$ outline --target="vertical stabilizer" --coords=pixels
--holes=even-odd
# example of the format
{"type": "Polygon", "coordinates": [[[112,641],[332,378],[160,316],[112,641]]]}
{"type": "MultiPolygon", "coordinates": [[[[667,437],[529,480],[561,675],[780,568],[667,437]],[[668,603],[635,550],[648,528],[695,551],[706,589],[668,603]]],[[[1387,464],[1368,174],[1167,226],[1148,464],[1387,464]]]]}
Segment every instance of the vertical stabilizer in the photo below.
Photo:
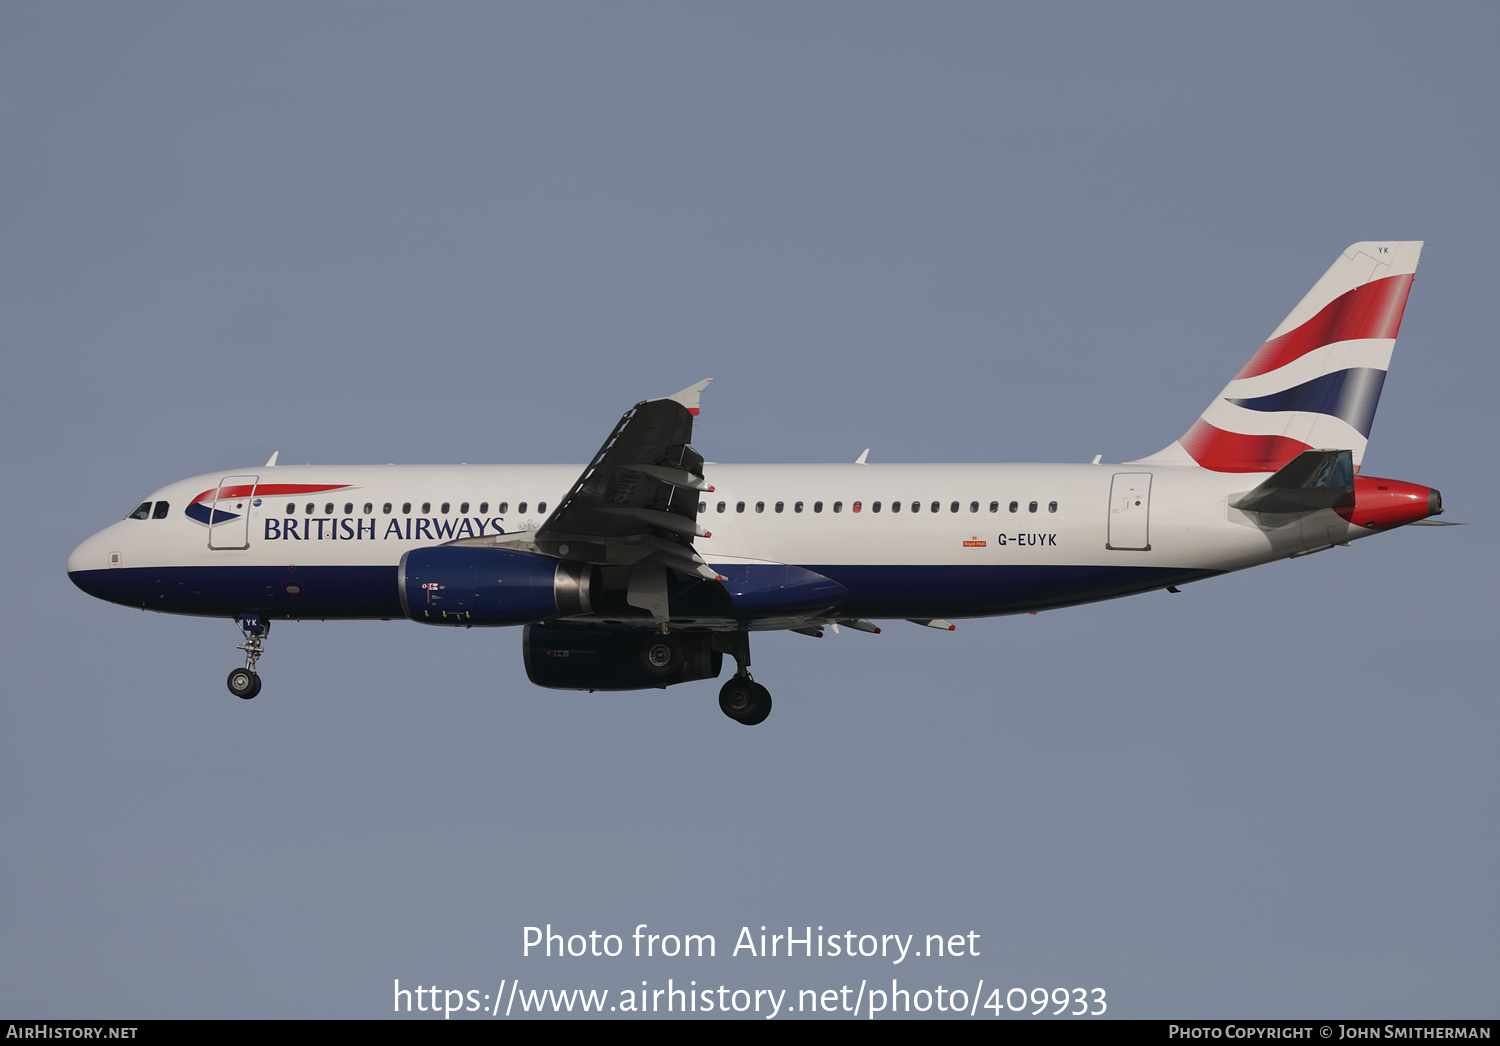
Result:
{"type": "Polygon", "coordinates": [[[1140,463],[1193,465],[1220,472],[1275,472],[1305,450],[1316,448],[1349,449],[1356,469],[1361,462],[1422,246],[1421,241],[1368,241],[1349,246],[1181,438],[1140,463]]]}

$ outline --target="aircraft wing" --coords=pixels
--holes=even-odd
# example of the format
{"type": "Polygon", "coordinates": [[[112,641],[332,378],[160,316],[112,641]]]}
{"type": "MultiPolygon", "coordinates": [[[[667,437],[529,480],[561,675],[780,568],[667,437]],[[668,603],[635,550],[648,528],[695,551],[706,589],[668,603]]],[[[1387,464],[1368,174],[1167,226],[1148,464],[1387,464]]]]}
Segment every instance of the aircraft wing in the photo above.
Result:
{"type": "Polygon", "coordinates": [[[696,521],[699,492],[714,489],[704,481],[703,458],[690,444],[693,420],[698,413],[699,396],[711,378],[665,398],[642,401],[626,412],[570,491],[536,532],[533,539],[538,550],[561,559],[597,565],[633,567],[631,603],[644,606],[646,591],[657,587],[654,575],[660,575],[662,601],[665,597],[665,573],[650,568],[666,568],[691,577],[713,580],[719,576],[696,552],[693,539],[709,535],[696,521]]]}

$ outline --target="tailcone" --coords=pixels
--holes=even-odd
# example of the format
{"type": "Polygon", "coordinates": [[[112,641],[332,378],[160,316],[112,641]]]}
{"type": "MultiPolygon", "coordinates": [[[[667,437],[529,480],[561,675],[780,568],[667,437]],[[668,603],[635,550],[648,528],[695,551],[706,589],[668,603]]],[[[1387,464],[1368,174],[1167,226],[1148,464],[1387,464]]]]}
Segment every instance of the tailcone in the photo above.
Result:
{"type": "Polygon", "coordinates": [[[1437,489],[1416,484],[1376,477],[1356,476],[1355,481],[1355,502],[1351,507],[1336,509],[1350,523],[1368,530],[1388,530],[1439,514],[1443,511],[1441,494],[1437,489]]]}

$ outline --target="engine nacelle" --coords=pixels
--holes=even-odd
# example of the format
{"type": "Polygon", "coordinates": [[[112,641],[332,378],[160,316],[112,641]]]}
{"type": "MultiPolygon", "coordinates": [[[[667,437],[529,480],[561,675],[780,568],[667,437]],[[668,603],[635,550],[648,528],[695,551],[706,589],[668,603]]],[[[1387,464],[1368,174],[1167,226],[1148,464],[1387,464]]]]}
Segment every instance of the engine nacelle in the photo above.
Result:
{"type": "Polygon", "coordinates": [[[402,556],[397,574],[401,606],[408,617],[422,623],[465,626],[504,626],[591,613],[598,580],[597,568],[524,551],[458,546],[438,546],[411,550],[402,556]]]}
{"type": "Polygon", "coordinates": [[[709,633],[675,632],[668,634],[642,629],[625,629],[557,624],[528,626],[523,633],[523,653],[527,675],[534,685],[555,689],[613,691],[659,688],[684,682],[718,677],[722,668],[723,654],[712,646],[712,637],[709,633]]]}

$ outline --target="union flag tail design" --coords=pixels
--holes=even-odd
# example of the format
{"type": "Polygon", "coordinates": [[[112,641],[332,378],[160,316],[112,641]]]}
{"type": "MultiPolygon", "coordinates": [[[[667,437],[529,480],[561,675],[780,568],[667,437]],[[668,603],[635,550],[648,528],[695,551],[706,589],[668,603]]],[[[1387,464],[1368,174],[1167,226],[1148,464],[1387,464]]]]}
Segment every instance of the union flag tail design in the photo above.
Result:
{"type": "Polygon", "coordinates": [[[1350,449],[1356,469],[1361,462],[1422,246],[1421,241],[1370,241],[1350,245],[1182,437],[1142,463],[1195,465],[1219,472],[1275,472],[1303,451],[1315,448],[1350,449]]]}

